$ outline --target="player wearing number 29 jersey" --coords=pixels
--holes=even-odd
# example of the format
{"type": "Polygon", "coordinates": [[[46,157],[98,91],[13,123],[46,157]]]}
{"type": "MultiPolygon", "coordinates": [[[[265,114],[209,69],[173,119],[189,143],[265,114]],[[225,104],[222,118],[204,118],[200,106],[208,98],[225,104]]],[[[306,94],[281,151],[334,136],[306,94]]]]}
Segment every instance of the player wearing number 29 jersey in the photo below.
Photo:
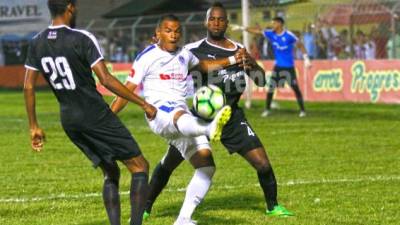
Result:
{"type": "Polygon", "coordinates": [[[36,151],[41,151],[44,143],[45,136],[37,121],[35,107],[35,81],[41,73],[49,84],[60,104],[61,120],[63,128],[70,139],[92,162],[96,166],[100,167],[104,175],[103,198],[109,221],[111,225],[120,225],[120,218],[121,210],[119,196],[119,186],[120,170],[116,160],[122,161],[132,175],[130,194],[131,212],[131,225],[141,225],[148,186],[148,163],[142,155],[138,145],[131,135],[129,131],[112,112],[102,97],[97,91],[95,81],[92,74],[92,69],[102,85],[115,94],[140,106],[145,112],[149,120],[153,120],[157,113],[156,108],[131,92],[108,72],[96,40],[93,35],[85,31],[69,28],[74,25],[77,12],[76,0],[48,0],[47,4],[52,17],[52,25],[34,37],[29,46],[26,63],[26,72],[24,86],[25,103],[28,115],[32,148],[36,151]]]}
{"type": "Polygon", "coordinates": [[[110,109],[96,89],[96,84],[92,74],[91,66],[103,59],[97,41],[93,35],[86,31],[70,28],[64,25],[59,26],[50,26],[45,30],[40,33],[33,39],[28,51],[27,59],[25,67],[34,70],[41,71],[44,77],[50,85],[60,104],[61,114],[63,125],[72,125],[92,121],[104,114],[110,109]]]}

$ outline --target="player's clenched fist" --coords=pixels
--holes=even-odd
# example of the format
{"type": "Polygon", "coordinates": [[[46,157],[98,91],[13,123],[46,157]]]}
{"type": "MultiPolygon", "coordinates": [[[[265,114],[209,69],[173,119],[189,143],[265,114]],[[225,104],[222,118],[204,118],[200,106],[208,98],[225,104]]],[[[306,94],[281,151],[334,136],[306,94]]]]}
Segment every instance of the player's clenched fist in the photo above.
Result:
{"type": "Polygon", "coordinates": [[[147,103],[142,107],[146,114],[146,116],[149,120],[153,120],[156,116],[157,112],[157,108],[156,108],[152,105],[147,103]]]}
{"type": "Polygon", "coordinates": [[[44,144],[45,138],[45,134],[42,129],[38,128],[34,128],[36,129],[31,129],[30,133],[31,137],[31,146],[34,151],[39,152],[42,150],[44,144]]]}
{"type": "Polygon", "coordinates": [[[235,57],[236,60],[239,65],[240,66],[245,68],[243,69],[250,69],[253,61],[254,61],[246,50],[245,48],[241,48],[236,52],[235,57]]]}

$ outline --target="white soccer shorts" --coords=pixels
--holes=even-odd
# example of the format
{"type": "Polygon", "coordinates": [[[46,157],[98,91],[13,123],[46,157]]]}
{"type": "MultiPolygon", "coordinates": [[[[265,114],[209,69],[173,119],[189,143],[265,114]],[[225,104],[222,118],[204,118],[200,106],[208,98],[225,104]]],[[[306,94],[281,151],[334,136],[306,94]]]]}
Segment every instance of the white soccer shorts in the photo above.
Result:
{"type": "Polygon", "coordinates": [[[157,101],[153,104],[158,110],[155,120],[148,121],[149,126],[154,133],[159,135],[167,139],[168,143],[172,145],[177,148],[183,157],[188,161],[198,150],[207,149],[211,149],[209,142],[206,136],[190,137],[186,137],[181,134],[176,127],[173,120],[175,113],[181,110],[185,110],[186,112],[191,113],[190,112],[185,102],[161,101],[157,101]]]}

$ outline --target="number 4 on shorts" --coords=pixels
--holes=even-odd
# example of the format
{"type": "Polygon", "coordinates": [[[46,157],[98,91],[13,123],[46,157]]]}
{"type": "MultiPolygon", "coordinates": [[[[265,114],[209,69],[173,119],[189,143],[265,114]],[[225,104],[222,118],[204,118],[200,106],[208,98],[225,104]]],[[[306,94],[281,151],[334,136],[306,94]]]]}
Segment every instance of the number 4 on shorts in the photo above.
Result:
{"type": "Polygon", "coordinates": [[[247,123],[248,122],[241,122],[241,125],[245,125],[247,127],[248,135],[251,136],[255,136],[255,134],[253,130],[251,129],[247,123]]]}

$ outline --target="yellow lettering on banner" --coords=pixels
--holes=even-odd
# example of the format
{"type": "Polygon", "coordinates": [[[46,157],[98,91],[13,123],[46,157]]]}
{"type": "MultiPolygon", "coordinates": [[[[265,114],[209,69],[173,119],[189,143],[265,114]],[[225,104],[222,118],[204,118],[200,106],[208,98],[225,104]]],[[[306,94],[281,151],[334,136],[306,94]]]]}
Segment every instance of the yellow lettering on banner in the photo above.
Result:
{"type": "Polygon", "coordinates": [[[342,91],[343,87],[343,73],[342,69],[334,69],[330,70],[319,70],[315,76],[313,82],[313,87],[314,91],[319,92],[338,92],[342,91]]]}
{"type": "Polygon", "coordinates": [[[367,71],[365,63],[362,61],[358,61],[353,64],[351,69],[352,77],[351,92],[354,93],[361,93],[361,94],[365,92],[369,93],[372,102],[377,102],[382,92],[399,91],[400,89],[400,70],[385,70],[367,71]]]}

